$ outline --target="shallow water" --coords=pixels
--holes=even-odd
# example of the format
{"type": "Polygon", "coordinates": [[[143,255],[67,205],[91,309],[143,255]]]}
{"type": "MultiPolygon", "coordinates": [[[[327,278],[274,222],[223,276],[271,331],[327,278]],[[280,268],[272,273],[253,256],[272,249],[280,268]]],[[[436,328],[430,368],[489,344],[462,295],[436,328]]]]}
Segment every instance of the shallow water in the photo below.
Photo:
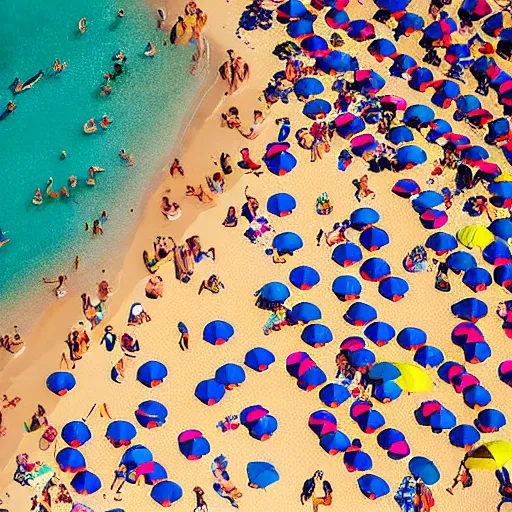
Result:
{"type": "MultiPolygon", "coordinates": [[[[193,46],[178,48],[161,44],[168,35],[157,28],[154,13],[140,0],[75,0],[71,3],[64,0],[20,0],[3,5],[0,27],[0,111],[13,98],[8,88],[16,76],[25,81],[41,69],[47,73],[33,88],[14,96],[18,109],[0,123],[0,164],[2,173],[0,227],[11,241],[0,249],[0,300],[5,310],[15,302],[13,291],[19,299],[34,285],[41,287],[41,276],[71,271],[75,255],[80,255],[85,267],[94,265],[105,248],[114,249],[127,240],[142,198],[160,170],[162,158],[179,135],[180,124],[203,80],[189,74],[193,46]],[[113,93],[108,97],[100,97],[99,92],[105,74],[113,69],[112,56],[121,48],[127,56],[124,73],[113,82],[113,93]],[[71,174],[80,180],[70,197],[46,198],[45,189],[49,176],[54,178],[54,191],[66,185],[71,174]],[[91,117],[98,119],[105,113],[114,121],[109,128],[86,136],[82,126],[91,117]],[[105,236],[94,239],[83,227],[100,216],[102,210],[107,210],[109,217],[104,226],[105,236]],[[88,168],[92,165],[102,167],[106,171],[96,175],[96,186],[86,186],[88,168]],[[118,156],[122,147],[135,156],[135,165],[129,168],[118,156]],[[68,68],[60,75],[50,73],[54,58],[67,62],[68,68]],[[154,59],[144,56],[145,45],[150,40],[157,45],[158,51],[154,59]],[[45,199],[41,206],[33,206],[32,197],[39,186],[45,199]],[[87,31],[82,36],[78,30],[77,21],[84,16],[88,19],[87,31]],[[122,7],[127,15],[122,19],[117,18],[117,10],[122,7]],[[59,159],[62,149],[67,150],[67,160],[59,159]]],[[[110,257],[119,261],[119,251],[110,257]]]]}

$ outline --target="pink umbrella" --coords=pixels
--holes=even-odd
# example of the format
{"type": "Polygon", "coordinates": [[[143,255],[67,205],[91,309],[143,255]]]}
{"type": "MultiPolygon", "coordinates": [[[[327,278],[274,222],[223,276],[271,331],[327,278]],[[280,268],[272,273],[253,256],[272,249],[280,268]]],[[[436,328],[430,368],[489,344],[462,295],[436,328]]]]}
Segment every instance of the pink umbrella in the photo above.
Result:
{"type": "Polygon", "coordinates": [[[407,103],[405,99],[397,96],[390,95],[386,95],[379,98],[379,99],[381,103],[382,104],[386,103],[395,105],[396,109],[402,111],[406,110],[407,106],[407,103]]]}
{"type": "Polygon", "coordinates": [[[452,384],[456,392],[460,394],[467,388],[472,385],[481,384],[478,378],[471,374],[466,372],[463,372],[456,376],[452,380],[452,384]]]}
{"type": "Polygon", "coordinates": [[[401,459],[407,457],[411,451],[409,445],[404,439],[403,441],[398,441],[392,444],[391,445],[388,450],[388,455],[393,459],[401,459]]]}
{"type": "Polygon", "coordinates": [[[357,418],[366,412],[372,410],[372,405],[367,401],[357,400],[357,401],[353,403],[350,409],[350,416],[353,420],[357,418]]]}
{"type": "Polygon", "coordinates": [[[203,437],[203,435],[200,431],[192,429],[190,429],[181,433],[178,437],[178,441],[179,443],[183,443],[197,438],[203,437]]]}
{"type": "Polygon", "coordinates": [[[441,403],[436,400],[431,400],[433,401],[427,401],[422,403],[420,407],[420,411],[422,415],[426,418],[427,418],[432,414],[435,412],[439,411],[443,408],[442,407],[441,403]]]}
{"type": "Polygon", "coordinates": [[[290,148],[290,144],[287,142],[275,142],[277,143],[272,143],[267,146],[267,150],[264,158],[268,159],[277,154],[286,151],[290,148]]]}
{"type": "Polygon", "coordinates": [[[360,337],[354,336],[355,337],[350,337],[345,339],[341,344],[340,346],[340,350],[345,350],[350,352],[354,352],[361,349],[365,347],[365,343],[364,339],[360,337]]]}

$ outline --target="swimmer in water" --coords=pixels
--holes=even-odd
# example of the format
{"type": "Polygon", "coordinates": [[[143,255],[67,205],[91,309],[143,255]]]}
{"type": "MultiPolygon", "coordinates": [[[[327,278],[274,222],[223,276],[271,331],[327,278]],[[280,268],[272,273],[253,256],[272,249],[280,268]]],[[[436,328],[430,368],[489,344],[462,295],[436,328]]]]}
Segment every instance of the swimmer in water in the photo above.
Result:
{"type": "Polygon", "coordinates": [[[58,60],[60,59],[55,59],[54,63],[53,64],[53,69],[56,74],[59,74],[67,68],[67,63],[65,62],[62,63],[58,60]]]}
{"type": "Polygon", "coordinates": [[[106,75],[107,81],[106,83],[101,86],[100,96],[109,96],[112,92],[112,88],[110,79],[110,75],[106,75]]]}
{"type": "Polygon", "coordinates": [[[123,148],[121,148],[119,154],[120,158],[124,160],[127,160],[128,158],[128,156],[125,149],[123,148]]]}
{"type": "Polygon", "coordinates": [[[123,18],[125,16],[125,12],[123,8],[119,9],[117,15],[119,18],[123,18]]]}
{"type": "Polygon", "coordinates": [[[118,50],[117,54],[112,57],[112,60],[115,62],[126,62],[127,59],[122,50],[118,50]]]}
{"type": "Polygon", "coordinates": [[[101,128],[105,130],[107,129],[108,125],[112,123],[113,121],[109,119],[107,115],[106,114],[102,116],[100,124],[101,128]]]}
{"type": "Polygon", "coordinates": [[[62,150],[61,152],[60,159],[63,160],[67,158],[67,154],[66,150],[62,150]]]}
{"type": "Polygon", "coordinates": [[[69,184],[71,188],[75,188],[77,185],[78,179],[73,175],[69,177],[69,184]]]}
{"type": "Polygon", "coordinates": [[[38,188],[32,201],[34,205],[40,205],[43,201],[43,197],[40,188],[38,188]]]}
{"type": "Polygon", "coordinates": [[[98,234],[102,235],[103,234],[103,230],[100,225],[100,221],[97,219],[93,221],[92,234],[94,235],[98,235],[98,234]]]}

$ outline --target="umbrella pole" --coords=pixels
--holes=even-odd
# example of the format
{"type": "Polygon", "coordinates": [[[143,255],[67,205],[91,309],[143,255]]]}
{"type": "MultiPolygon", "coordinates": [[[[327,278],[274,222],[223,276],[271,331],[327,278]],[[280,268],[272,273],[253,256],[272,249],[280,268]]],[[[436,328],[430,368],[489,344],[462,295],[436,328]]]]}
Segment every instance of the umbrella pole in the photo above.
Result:
{"type": "Polygon", "coordinates": [[[82,420],[85,424],[87,420],[95,408],[97,404],[95,402],[94,404],[85,418],[82,418],[82,420]]]}

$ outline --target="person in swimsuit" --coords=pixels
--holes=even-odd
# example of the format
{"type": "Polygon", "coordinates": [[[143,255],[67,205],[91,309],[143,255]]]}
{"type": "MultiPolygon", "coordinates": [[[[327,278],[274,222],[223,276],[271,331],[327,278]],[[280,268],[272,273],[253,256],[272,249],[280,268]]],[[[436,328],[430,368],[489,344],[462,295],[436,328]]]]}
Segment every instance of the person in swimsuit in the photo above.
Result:
{"type": "Polygon", "coordinates": [[[181,335],[178,343],[181,350],[184,351],[189,349],[189,332],[187,327],[183,322],[179,322],[177,327],[181,335]]]}

